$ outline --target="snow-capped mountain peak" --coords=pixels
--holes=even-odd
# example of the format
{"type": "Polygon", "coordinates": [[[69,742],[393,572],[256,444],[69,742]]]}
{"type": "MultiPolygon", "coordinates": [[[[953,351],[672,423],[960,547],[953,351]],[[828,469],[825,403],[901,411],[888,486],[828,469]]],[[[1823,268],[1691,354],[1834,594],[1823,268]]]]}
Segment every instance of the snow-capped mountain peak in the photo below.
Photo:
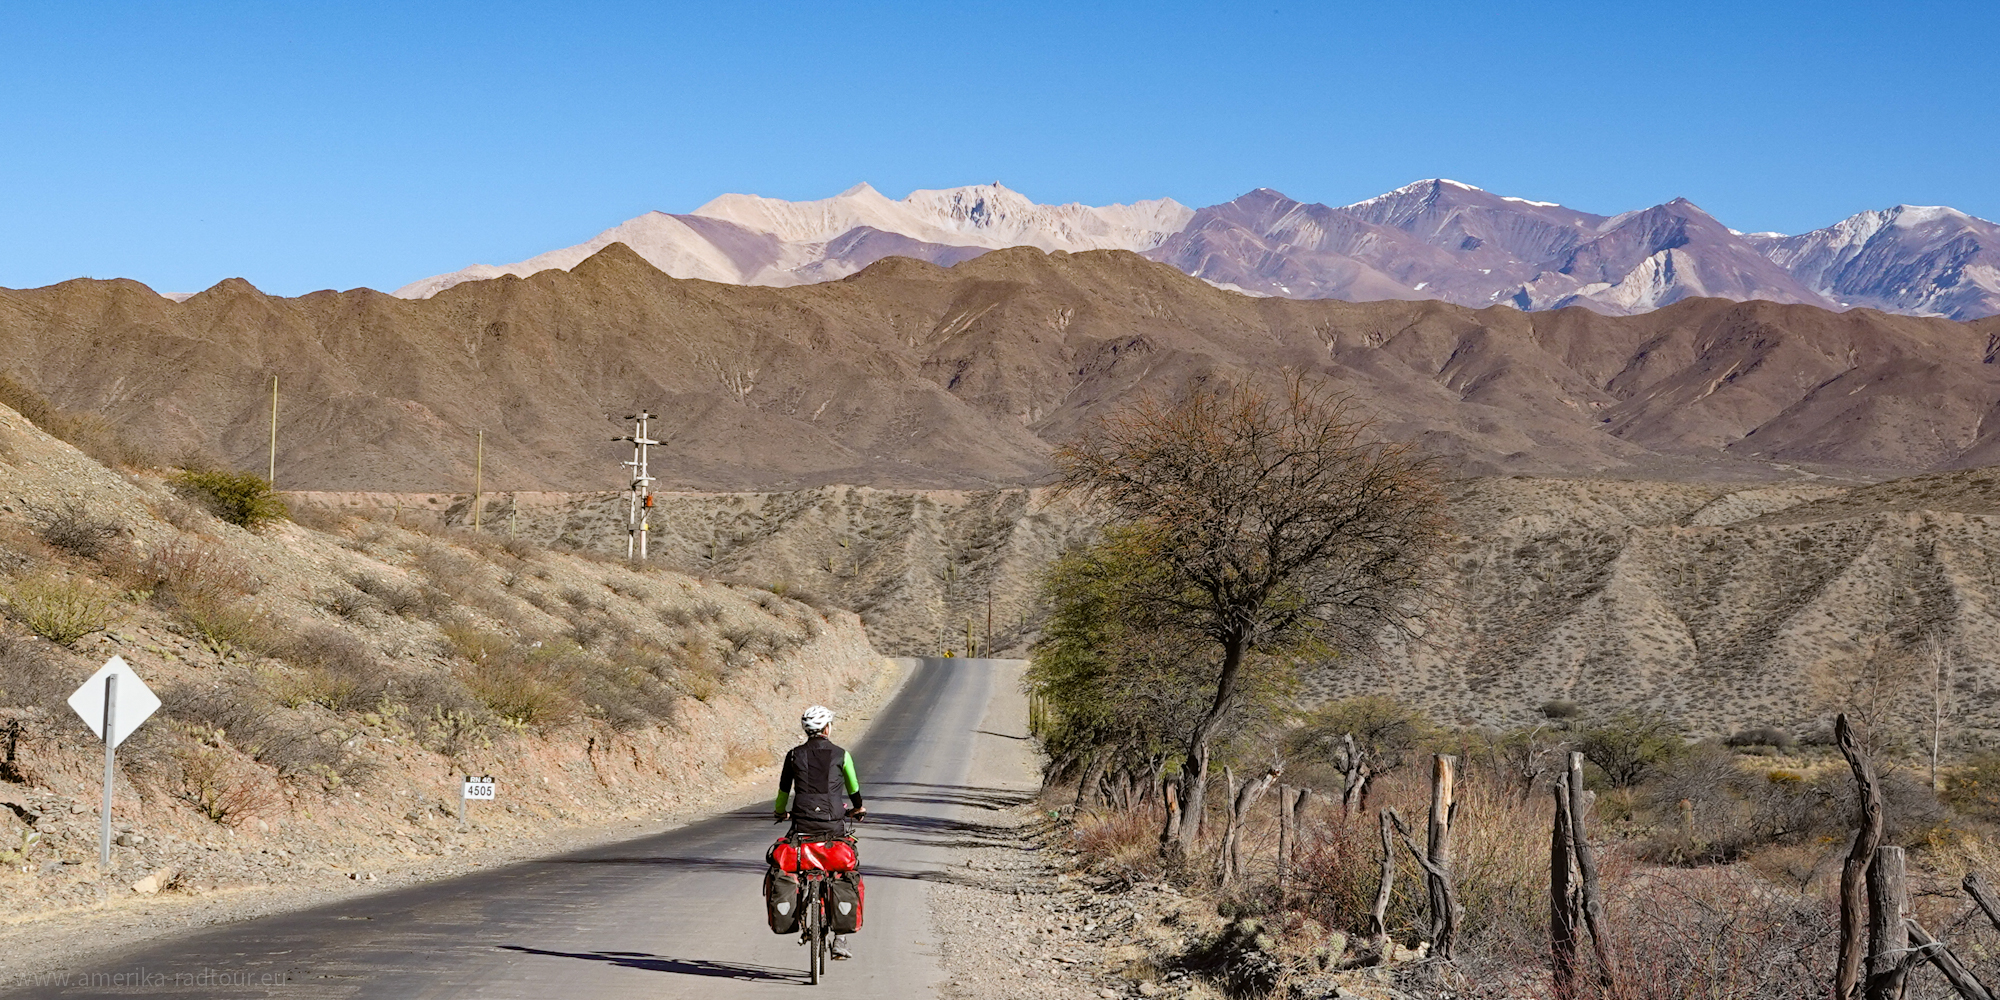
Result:
{"type": "Polygon", "coordinates": [[[913,191],[897,200],[862,182],[829,198],[800,201],[746,194],[723,194],[689,214],[646,213],[579,244],[506,266],[479,265],[412,283],[396,294],[423,298],[463,281],[570,267],[615,241],[671,276],[743,284],[786,285],[839,279],[889,255],[913,257],[948,266],[992,249],[1019,246],[1069,252],[1114,249],[1140,252],[1222,287],[1254,294],[1302,298],[1434,298],[1476,307],[1504,303],[1535,310],[1577,305],[1613,312],[1644,311],[1695,295],[1974,318],[2000,313],[2000,226],[1949,207],[1906,204],[1857,214],[1823,229],[1791,236],[1731,230],[1685,198],[1606,217],[1547,202],[1497,194],[1460,181],[1430,177],[1345,206],[1305,203],[1264,188],[1197,212],[1169,198],[1108,205],[1043,204],[998,182],[913,191]]]}
{"type": "Polygon", "coordinates": [[[1096,207],[1077,204],[1042,205],[998,183],[914,192],[895,202],[864,183],[826,200],[793,202],[751,195],[722,195],[691,214],[724,221],[792,243],[822,243],[863,226],[929,243],[996,248],[1028,244],[1046,250],[1149,249],[1184,226],[1193,211],[1169,199],[1096,207]]]}

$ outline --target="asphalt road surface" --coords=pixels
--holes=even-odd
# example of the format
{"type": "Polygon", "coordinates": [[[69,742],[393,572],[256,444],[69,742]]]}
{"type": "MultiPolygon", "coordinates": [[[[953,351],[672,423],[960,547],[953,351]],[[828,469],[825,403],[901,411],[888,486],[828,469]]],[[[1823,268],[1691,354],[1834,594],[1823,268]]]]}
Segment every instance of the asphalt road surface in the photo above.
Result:
{"type": "Polygon", "coordinates": [[[927,896],[929,882],[945,879],[957,846],[977,842],[994,809],[1022,801],[1031,782],[1016,661],[925,659],[861,740],[851,743],[871,816],[857,831],[868,892],[864,930],[852,939],[856,959],[831,963],[822,985],[807,985],[805,949],[793,937],[772,935],[765,925],[759,893],[765,850],[778,833],[767,804],[644,838],[161,940],[78,967],[68,985],[42,984],[7,997],[107,997],[158,996],[328,998],[614,998],[811,996],[816,997],[928,997],[944,979],[927,896]]]}

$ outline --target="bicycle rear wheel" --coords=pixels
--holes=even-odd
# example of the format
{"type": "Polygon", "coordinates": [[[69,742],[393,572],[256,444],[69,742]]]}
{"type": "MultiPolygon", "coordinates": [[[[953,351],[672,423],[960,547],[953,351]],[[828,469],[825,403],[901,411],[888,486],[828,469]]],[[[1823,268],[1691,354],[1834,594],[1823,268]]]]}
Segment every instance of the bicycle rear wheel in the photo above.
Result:
{"type": "Polygon", "coordinates": [[[813,985],[819,984],[824,968],[823,948],[824,930],[824,915],[821,900],[822,893],[819,880],[815,879],[810,881],[805,901],[808,939],[809,983],[813,985]]]}

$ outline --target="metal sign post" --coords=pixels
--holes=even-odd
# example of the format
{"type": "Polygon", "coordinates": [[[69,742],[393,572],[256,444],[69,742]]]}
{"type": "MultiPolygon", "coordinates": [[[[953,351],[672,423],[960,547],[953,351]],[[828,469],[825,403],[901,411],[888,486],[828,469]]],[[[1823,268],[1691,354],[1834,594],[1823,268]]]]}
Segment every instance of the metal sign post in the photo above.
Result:
{"type": "Polygon", "coordinates": [[[653,480],[648,470],[648,447],[662,443],[648,438],[649,421],[657,416],[643,409],[638,414],[627,417],[635,422],[635,434],[612,439],[619,441],[628,441],[634,443],[634,459],[622,463],[633,470],[628,497],[628,559],[646,560],[650,510],[653,504],[650,485],[653,480]]]}
{"type": "Polygon", "coordinates": [[[100,869],[109,869],[111,861],[112,802],[115,776],[115,744],[110,735],[116,733],[116,698],[118,674],[114,672],[105,676],[103,713],[104,755],[103,790],[100,820],[100,869]]]}
{"type": "Polygon", "coordinates": [[[100,866],[108,870],[111,863],[112,802],[115,778],[115,748],[160,707],[160,700],[120,657],[114,655],[68,699],[68,704],[105,743],[103,792],[100,821],[100,866]]]}

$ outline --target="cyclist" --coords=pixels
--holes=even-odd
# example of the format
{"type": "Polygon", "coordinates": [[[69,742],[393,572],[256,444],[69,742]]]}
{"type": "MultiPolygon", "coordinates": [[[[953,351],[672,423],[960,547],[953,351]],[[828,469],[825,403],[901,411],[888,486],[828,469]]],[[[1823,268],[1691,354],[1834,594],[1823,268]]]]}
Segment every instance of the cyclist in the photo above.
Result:
{"type": "MultiPolygon", "coordinates": [[[[833,712],[816,704],[805,710],[800,720],[807,740],[787,753],[773,810],[777,821],[790,821],[790,833],[810,839],[825,839],[848,836],[848,819],[861,819],[867,814],[851,754],[830,739],[833,712]],[[843,811],[838,800],[844,791],[851,806],[843,811]]],[[[833,935],[830,952],[837,961],[853,957],[842,935],[833,935]]]]}

